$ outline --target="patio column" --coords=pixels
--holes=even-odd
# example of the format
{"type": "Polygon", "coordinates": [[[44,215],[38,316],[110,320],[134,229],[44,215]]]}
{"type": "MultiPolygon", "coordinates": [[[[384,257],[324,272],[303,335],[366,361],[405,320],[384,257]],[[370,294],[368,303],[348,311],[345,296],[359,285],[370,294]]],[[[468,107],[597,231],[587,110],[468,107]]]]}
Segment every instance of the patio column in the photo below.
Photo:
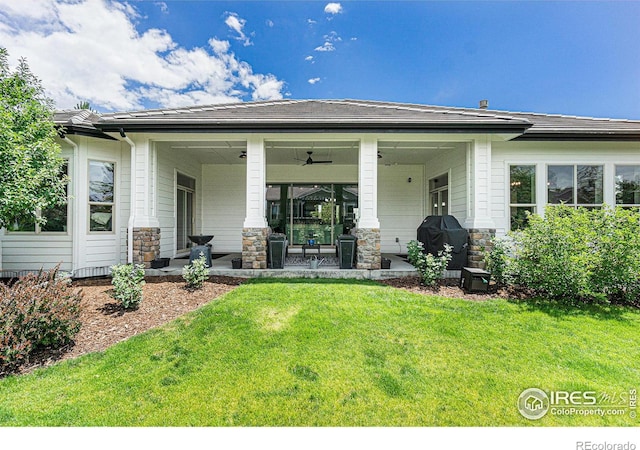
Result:
{"type": "Polygon", "coordinates": [[[484,251],[489,249],[492,239],[495,235],[495,224],[492,218],[491,209],[491,184],[492,180],[491,171],[492,158],[491,153],[491,137],[483,134],[469,144],[467,151],[467,218],[464,223],[464,227],[468,229],[470,237],[469,257],[468,262],[468,267],[485,268],[484,251]]]}
{"type": "Polygon", "coordinates": [[[264,143],[263,139],[257,136],[251,136],[247,141],[246,175],[246,215],[243,226],[242,252],[243,268],[248,269],[267,269],[267,248],[268,224],[265,214],[266,172],[266,159],[264,143]]]}
{"type": "Polygon", "coordinates": [[[131,254],[133,263],[142,264],[147,268],[151,268],[151,262],[160,256],[160,238],[161,232],[159,222],[156,213],[157,155],[156,150],[152,142],[148,138],[132,136],[134,137],[124,137],[131,147],[131,212],[128,225],[130,231],[128,235],[131,240],[132,249],[131,254]]]}
{"type": "Polygon", "coordinates": [[[378,160],[377,155],[377,139],[367,136],[361,139],[360,143],[358,175],[359,179],[358,198],[358,211],[359,215],[356,226],[357,248],[357,259],[356,268],[361,269],[381,269],[380,238],[380,224],[377,215],[377,190],[378,186],[377,179],[378,160]]]}

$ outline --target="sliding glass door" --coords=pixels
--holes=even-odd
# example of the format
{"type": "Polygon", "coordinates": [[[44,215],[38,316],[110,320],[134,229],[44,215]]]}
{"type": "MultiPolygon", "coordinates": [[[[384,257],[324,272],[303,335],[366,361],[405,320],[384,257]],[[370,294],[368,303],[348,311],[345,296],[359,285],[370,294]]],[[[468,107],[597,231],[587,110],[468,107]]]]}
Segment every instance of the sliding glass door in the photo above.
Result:
{"type": "Polygon", "coordinates": [[[191,242],[188,238],[189,235],[193,235],[194,207],[195,187],[195,180],[179,173],[177,175],[176,202],[176,252],[186,251],[191,246],[191,242]]]}
{"type": "Polygon", "coordinates": [[[274,231],[286,234],[291,244],[298,245],[306,243],[308,239],[313,239],[318,243],[326,245],[332,245],[338,235],[350,232],[355,222],[355,211],[358,201],[358,192],[357,185],[351,184],[291,184],[267,185],[267,212],[269,225],[274,231]]]}

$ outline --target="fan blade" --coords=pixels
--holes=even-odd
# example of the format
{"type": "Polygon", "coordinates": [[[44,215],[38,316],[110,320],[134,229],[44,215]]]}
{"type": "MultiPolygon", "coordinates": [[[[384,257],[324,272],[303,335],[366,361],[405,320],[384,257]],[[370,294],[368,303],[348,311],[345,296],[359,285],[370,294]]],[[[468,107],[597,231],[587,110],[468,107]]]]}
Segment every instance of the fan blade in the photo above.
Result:
{"type": "Polygon", "coordinates": [[[314,164],[330,164],[334,162],[330,160],[323,160],[321,161],[313,161],[314,164]]]}

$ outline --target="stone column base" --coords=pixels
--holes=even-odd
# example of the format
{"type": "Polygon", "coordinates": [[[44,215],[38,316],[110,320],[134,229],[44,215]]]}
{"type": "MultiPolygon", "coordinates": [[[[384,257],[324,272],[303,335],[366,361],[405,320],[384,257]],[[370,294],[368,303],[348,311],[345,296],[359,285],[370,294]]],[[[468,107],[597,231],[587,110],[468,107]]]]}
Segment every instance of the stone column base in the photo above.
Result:
{"type": "Polygon", "coordinates": [[[151,262],[160,256],[160,241],[161,229],[153,227],[149,228],[133,228],[133,264],[143,264],[147,268],[151,268],[151,262]]]}
{"type": "Polygon", "coordinates": [[[243,228],[242,235],[242,269],[267,269],[267,240],[269,232],[269,228],[243,228]]]}
{"type": "Polygon", "coordinates": [[[357,247],[356,268],[359,269],[381,269],[380,233],[379,228],[356,228],[357,247]]]}
{"type": "Polygon", "coordinates": [[[468,230],[469,235],[468,267],[484,269],[486,268],[486,263],[484,257],[484,253],[491,250],[491,240],[495,237],[496,229],[477,229],[473,228],[468,230]]]}

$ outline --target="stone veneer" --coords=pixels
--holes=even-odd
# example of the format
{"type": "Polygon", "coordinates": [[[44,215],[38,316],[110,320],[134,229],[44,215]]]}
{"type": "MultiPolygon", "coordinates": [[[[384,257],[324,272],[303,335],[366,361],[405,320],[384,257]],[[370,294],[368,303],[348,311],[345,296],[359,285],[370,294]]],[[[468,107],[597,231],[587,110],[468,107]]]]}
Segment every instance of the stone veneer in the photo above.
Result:
{"type": "Polygon", "coordinates": [[[269,228],[243,228],[242,235],[242,269],[267,269],[267,240],[269,233],[269,228]]]}
{"type": "Polygon", "coordinates": [[[469,235],[468,267],[485,269],[486,267],[484,256],[485,251],[490,251],[492,245],[491,241],[495,236],[496,229],[468,229],[469,235]]]}
{"type": "Polygon", "coordinates": [[[380,230],[377,228],[370,229],[366,228],[358,228],[356,231],[357,244],[356,269],[381,269],[381,258],[380,235],[380,230]]]}
{"type": "Polygon", "coordinates": [[[160,236],[161,232],[160,228],[148,228],[133,228],[133,262],[136,264],[143,264],[147,268],[151,268],[151,262],[160,256],[160,236]]]}

